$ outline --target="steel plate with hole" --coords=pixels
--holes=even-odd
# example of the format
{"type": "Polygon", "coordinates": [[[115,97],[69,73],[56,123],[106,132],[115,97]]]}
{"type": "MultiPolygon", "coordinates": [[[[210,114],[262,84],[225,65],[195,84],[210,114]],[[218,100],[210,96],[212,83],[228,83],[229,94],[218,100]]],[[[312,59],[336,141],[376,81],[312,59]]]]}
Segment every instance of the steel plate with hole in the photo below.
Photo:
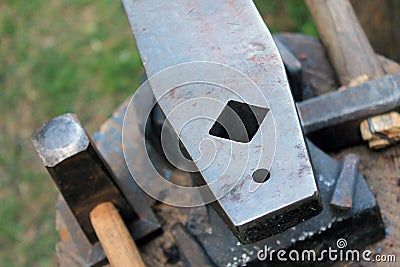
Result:
{"type": "Polygon", "coordinates": [[[207,184],[209,191],[202,197],[213,199],[215,209],[242,243],[251,243],[285,230],[319,213],[322,208],[309,156],[280,55],[268,30],[251,0],[225,1],[206,0],[194,1],[124,0],[124,4],[146,71],[152,91],[167,119],[166,123],[173,131],[194,163],[193,169],[188,165],[186,171],[191,171],[198,184],[207,184]]]}

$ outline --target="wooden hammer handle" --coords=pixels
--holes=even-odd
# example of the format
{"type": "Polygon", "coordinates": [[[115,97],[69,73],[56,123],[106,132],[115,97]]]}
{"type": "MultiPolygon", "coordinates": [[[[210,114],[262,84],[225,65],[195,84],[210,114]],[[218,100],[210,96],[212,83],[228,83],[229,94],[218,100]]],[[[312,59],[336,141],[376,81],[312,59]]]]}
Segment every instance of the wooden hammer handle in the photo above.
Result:
{"type": "Polygon", "coordinates": [[[114,205],[110,202],[105,202],[96,206],[90,213],[90,219],[97,236],[105,252],[109,262],[112,267],[144,267],[145,265],[131,236],[129,233],[127,228],[114,205]]]}
{"type": "Polygon", "coordinates": [[[306,0],[306,2],[315,22],[322,41],[327,49],[329,57],[334,67],[342,85],[346,86],[351,82],[361,78],[373,79],[378,78],[384,75],[383,70],[357,18],[349,0],[306,0]]]}

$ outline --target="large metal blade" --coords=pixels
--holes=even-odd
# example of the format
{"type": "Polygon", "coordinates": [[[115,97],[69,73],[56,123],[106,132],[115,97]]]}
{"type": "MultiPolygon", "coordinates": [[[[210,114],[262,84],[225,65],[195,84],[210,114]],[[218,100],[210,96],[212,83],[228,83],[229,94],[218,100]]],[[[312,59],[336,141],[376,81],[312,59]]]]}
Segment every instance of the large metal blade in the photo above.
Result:
{"type": "Polygon", "coordinates": [[[124,5],[148,76],[150,85],[161,108],[167,117],[167,121],[173,129],[191,158],[204,160],[196,161],[197,176],[208,185],[209,195],[218,199],[212,204],[241,242],[250,243],[282,231],[319,213],[321,209],[319,195],[307,149],[280,55],[268,30],[252,1],[248,0],[226,1],[217,0],[185,1],[124,0],[124,5]],[[241,130],[254,134],[246,140],[232,138],[213,132],[214,122],[219,122],[229,129],[231,134],[241,130]],[[250,109],[257,120],[255,129],[246,124],[249,120],[237,110],[250,109]],[[232,109],[241,117],[224,119],[224,111],[232,109]],[[267,181],[261,184],[256,178],[260,173],[267,181]],[[195,117],[208,117],[188,124],[195,117]],[[176,115],[174,110],[179,105],[183,110],[176,115]],[[154,75],[167,70],[166,75],[154,75]],[[210,163],[204,168],[203,162],[210,163]],[[190,62],[177,67],[172,66],[190,62]]]}

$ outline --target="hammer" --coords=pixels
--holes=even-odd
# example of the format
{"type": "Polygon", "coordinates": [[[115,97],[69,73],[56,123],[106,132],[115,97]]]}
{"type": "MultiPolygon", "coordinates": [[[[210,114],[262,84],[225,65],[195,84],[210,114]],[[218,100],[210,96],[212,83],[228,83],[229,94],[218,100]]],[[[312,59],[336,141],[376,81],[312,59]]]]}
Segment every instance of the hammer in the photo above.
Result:
{"type": "Polygon", "coordinates": [[[124,222],[138,217],[114,181],[113,173],[98,151],[80,123],[75,114],[64,114],[49,121],[36,131],[32,137],[33,144],[38,154],[54,181],[87,238],[91,243],[100,242],[111,266],[145,266],[136,246],[124,222]]]}
{"type": "Polygon", "coordinates": [[[327,49],[329,57],[335,69],[341,84],[345,86],[350,86],[372,79],[377,79],[384,76],[384,72],[367,38],[358,21],[350,2],[347,0],[306,0],[306,2],[315,22],[322,41],[327,49]]]}
{"type": "Polygon", "coordinates": [[[352,6],[348,0],[305,0],[316,24],[322,41],[327,49],[329,57],[334,67],[344,91],[330,93],[322,96],[317,99],[311,99],[301,103],[300,108],[301,117],[306,121],[305,131],[310,133],[331,127],[317,134],[338,139],[348,138],[347,144],[352,144],[361,139],[360,131],[356,132],[362,120],[372,115],[382,114],[399,107],[400,83],[399,75],[386,75],[379,61],[358,21],[352,6]],[[322,110],[316,113],[315,110],[322,110]]]}

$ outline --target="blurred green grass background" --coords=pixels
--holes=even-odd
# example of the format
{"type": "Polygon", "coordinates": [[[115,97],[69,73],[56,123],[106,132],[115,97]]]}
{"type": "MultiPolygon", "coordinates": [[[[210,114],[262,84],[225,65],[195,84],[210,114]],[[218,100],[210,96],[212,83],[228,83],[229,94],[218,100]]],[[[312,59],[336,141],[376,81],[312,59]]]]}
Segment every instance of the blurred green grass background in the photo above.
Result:
{"type": "MultiPolygon", "coordinates": [[[[99,0],[95,1],[81,0],[56,0],[52,1],[36,0],[0,0],[0,146],[0,266],[56,266],[55,245],[57,238],[54,221],[54,205],[56,197],[56,190],[49,177],[34,151],[30,141],[30,134],[45,121],[66,112],[76,113],[91,135],[114,109],[137,88],[141,77],[144,72],[130,30],[121,1],[99,0]]],[[[272,32],[283,31],[303,32],[312,35],[316,35],[315,27],[302,0],[256,0],[256,4],[272,32]]]]}

